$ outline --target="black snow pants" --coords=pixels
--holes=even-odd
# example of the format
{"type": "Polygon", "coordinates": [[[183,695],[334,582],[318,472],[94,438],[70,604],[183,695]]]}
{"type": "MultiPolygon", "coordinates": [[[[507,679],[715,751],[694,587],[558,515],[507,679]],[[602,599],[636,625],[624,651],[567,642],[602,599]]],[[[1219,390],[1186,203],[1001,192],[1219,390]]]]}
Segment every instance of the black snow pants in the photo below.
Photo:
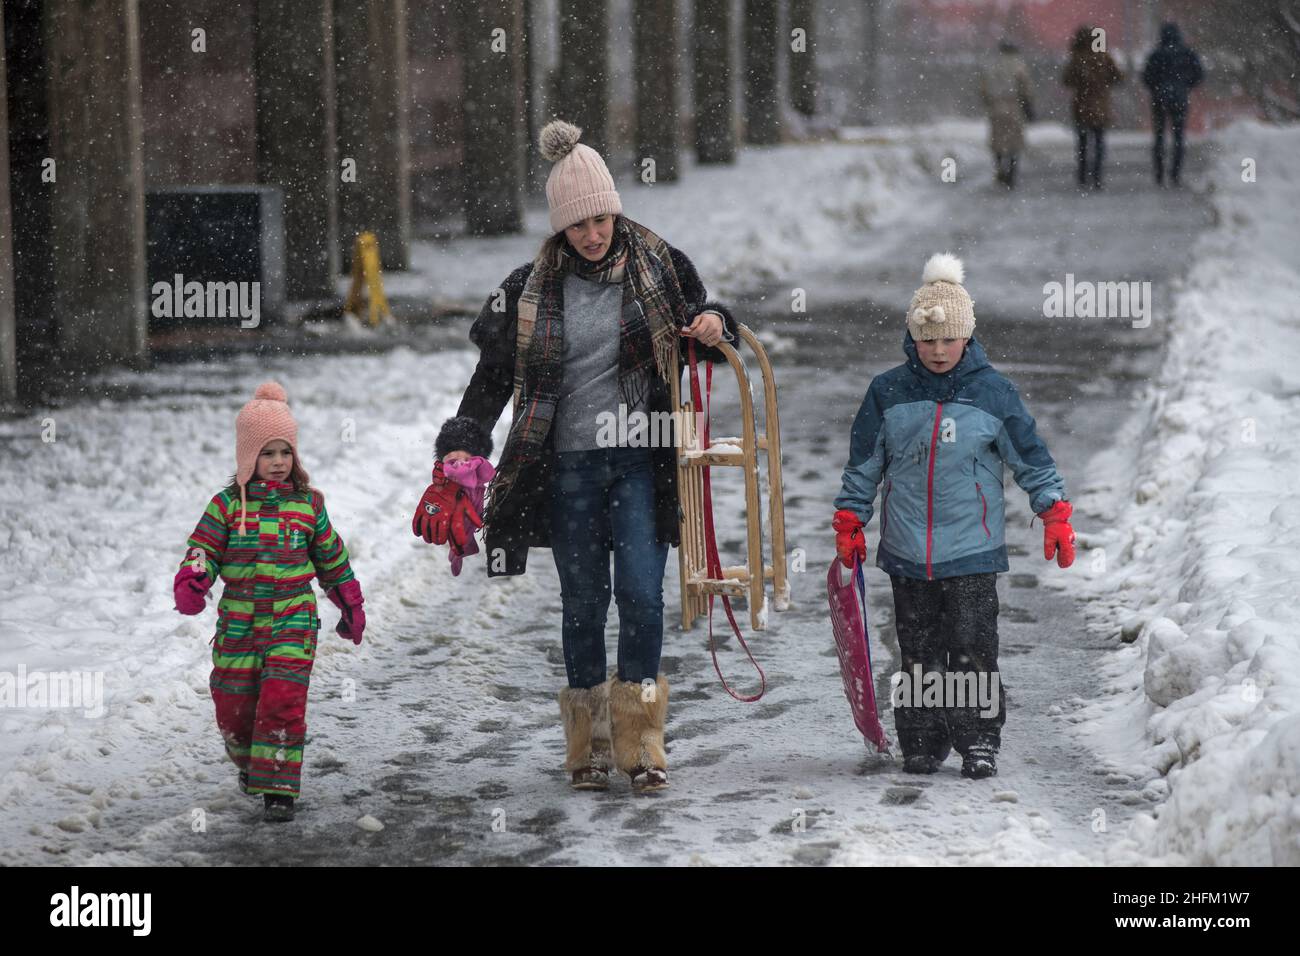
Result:
{"type": "Polygon", "coordinates": [[[1186,101],[1164,104],[1157,100],[1152,100],[1154,137],[1153,152],[1156,180],[1159,185],[1164,181],[1164,131],[1167,123],[1172,127],[1173,149],[1170,177],[1175,185],[1179,184],[1184,154],[1184,131],[1188,105],[1186,101]]]}
{"type": "Polygon", "coordinates": [[[981,573],[927,581],[892,575],[896,629],[902,660],[902,682],[894,690],[895,731],[903,755],[945,752],[948,741],[963,757],[971,747],[999,749],[1001,728],[1005,721],[1005,695],[998,670],[997,619],[999,608],[995,573],[981,573]]]}

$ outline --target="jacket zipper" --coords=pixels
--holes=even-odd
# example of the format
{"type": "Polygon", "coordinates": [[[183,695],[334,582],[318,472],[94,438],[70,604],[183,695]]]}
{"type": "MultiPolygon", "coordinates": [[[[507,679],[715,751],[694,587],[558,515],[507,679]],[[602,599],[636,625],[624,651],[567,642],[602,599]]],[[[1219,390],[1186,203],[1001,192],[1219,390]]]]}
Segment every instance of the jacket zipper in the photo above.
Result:
{"type": "Polygon", "coordinates": [[[980,483],[976,482],[977,492],[980,498],[983,508],[981,521],[987,537],[992,538],[986,522],[987,510],[987,503],[985,498],[982,493],[982,489],[980,483]]]}
{"type": "Polygon", "coordinates": [[[927,580],[933,580],[932,561],[933,513],[933,494],[935,459],[940,422],[943,403],[939,401],[936,406],[936,413],[932,433],[928,471],[927,490],[926,566],[927,570],[927,580]]]}
{"type": "Polygon", "coordinates": [[[881,517],[881,538],[883,539],[887,525],[887,503],[890,492],[892,489],[892,479],[887,485],[882,502],[881,517]]]}

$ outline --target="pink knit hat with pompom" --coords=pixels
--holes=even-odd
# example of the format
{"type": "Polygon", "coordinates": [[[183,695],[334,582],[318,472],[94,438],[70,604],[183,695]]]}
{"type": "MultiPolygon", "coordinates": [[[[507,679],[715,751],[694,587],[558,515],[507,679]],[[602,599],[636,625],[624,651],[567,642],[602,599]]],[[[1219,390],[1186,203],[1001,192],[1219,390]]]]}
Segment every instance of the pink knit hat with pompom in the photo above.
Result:
{"type": "Polygon", "coordinates": [[[542,157],[554,164],[548,177],[545,189],[549,205],[551,230],[557,233],[589,217],[622,213],[621,199],[605,162],[597,151],[579,142],[582,129],[558,118],[547,124],[538,136],[542,157]]]}
{"type": "Polygon", "coordinates": [[[241,532],[244,528],[246,507],[246,486],[255,473],[258,456],[268,443],[278,439],[288,443],[293,453],[295,463],[306,481],[307,475],[297,448],[297,424],[289,408],[285,389],[278,382],[268,381],[257,387],[253,399],[243,406],[236,419],[236,455],[237,463],[236,480],[241,488],[241,532]]]}

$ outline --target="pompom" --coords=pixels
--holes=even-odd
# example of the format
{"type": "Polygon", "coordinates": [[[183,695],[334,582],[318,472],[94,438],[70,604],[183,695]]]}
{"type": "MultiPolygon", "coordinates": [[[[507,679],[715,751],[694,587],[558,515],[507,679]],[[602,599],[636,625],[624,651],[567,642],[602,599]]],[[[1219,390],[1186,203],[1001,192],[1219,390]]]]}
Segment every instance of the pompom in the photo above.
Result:
{"type": "Polygon", "coordinates": [[[581,128],[562,120],[557,119],[548,123],[541,131],[539,138],[540,151],[544,159],[553,163],[558,161],[568,154],[578,142],[582,132],[581,128]]]}
{"type": "Polygon", "coordinates": [[[960,284],[964,281],[964,269],[962,261],[951,253],[937,253],[930,257],[924,268],[922,282],[927,284],[939,281],[943,281],[960,284]]]}
{"type": "Polygon", "coordinates": [[[273,381],[269,381],[259,385],[254,394],[254,399],[259,400],[269,400],[283,402],[287,402],[287,394],[285,390],[279,383],[273,381]]]}

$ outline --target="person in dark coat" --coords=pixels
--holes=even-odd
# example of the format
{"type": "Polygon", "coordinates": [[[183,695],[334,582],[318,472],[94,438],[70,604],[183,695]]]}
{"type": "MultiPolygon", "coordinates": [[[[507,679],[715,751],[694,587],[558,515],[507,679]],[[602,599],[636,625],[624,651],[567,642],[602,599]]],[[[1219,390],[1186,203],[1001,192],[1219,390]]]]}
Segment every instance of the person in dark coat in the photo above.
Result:
{"type": "Polygon", "coordinates": [[[1062,76],[1062,83],[1073,90],[1072,112],[1077,134],[1077,178],[1079,186],[1085,186],[1090,178],[1094,189],[1101,188],[1105,130],[1110,124],[1110,88],[1123,81],[1123,75],[1107,50],[1094,48],[1093,27],[1081,26],[1076,32],[1071,45],[1071,53],[1062,76]],[[1092,163],[1090,168],[1086,159],[1091,145],[1092,163]]]}
{"type": "MultiPolygon", "coordinates": [[[[512,405],[512,426],[488,491],[483,518],[488,576],[524,574],[529,546],[552,549],[561,585],[562,645],[569,686],[558,695],[566,743],[565,766],[574,789],[606,790],[610,760],[641,791],[668,786],[663,736],[669,688],[659,669],[663,632],[662,585],[668,549],[679,544],[681,514],[676,467],[678,432],[671,418],[671,377],[693,338],[698,360],[727,361],[717,344],[738,341],[737,326],[728,309],[710,300],[689,257],[625,215],[605,161],[579,140],[581,129],[557,119],[541,130],[541,154],[554,164],[546,186],[552,231],[533,261],[514,270],[487,300],[469,333],[481,356],[455,416],[444,423],[434,445],[439,464],[492,454],[492,430],[506,405],[512,405]],[[610,551],[615,555],[612,593],[619,610],[618,672],[607,680],[604,631],[611,594],[610,551]],[[668,424],[668,435],[652,424],[649,435],[633,427],[636,417],[668,424]]],[[[438,469],[425,499],[437,508],[438,469]]]]}
{"type": "Polygon", "coordinates": [[[1165,23],[1161,29],[1159,42],[1148,58],[1141,78],[1151,94],[1154,136],[1153,156],[1157,186],[1164,184],[1164,134],[1166,123],[1171,126],[1173,138],[1173,153],[1169,173],[1171,184],[1179,186],[1184,153],[1184,129],[1191,90],[1202,81],[1204,73],[1199,57],[1183,40],[1180,29],[1173,23],[1165,23]]]}

